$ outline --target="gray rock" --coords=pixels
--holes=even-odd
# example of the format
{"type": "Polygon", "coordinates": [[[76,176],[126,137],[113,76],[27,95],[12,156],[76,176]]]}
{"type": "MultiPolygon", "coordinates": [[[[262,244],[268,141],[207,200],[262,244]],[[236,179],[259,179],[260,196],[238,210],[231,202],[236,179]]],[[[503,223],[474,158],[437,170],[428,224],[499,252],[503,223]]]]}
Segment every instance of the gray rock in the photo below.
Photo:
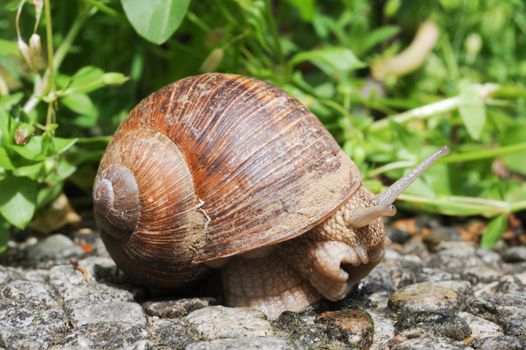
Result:
{"type": "Polygon", "coordinates": [[[396,332],[400,332],[404,330],[416,328],[422,328],[429,331],[433,334],[453,339],[454,340],[463,340],[470,336],[471,330],[466,321],[462,318],[454,314],[447,311],[442,311],[438,312],[432,311],[426,311],[422,312],[416,312],[405,315],[398,320],[395,325],[396,332]]]}
{"type": "Polygon", "coordinates": [[[473,285],[481,283],[490,283],[498,280],[502,275],[502,273],[490,267],[484,266],[475,266],[467,268],[462,271],[461,275],[463,279],[469,281],[473,285]]]}
{"type": "Polygon", "coordinates": [[[78,262],[79,266],[86,270],[88,275],[86,279],[82,272],[74,268],[71,264],[56,266],[50,269],[49,283],[59,292],[64,301],[84,298],[82,299],[106,301],[133,301],[135,297],[145,292],[138,288],[122,282],[117,275],[117,271],[115,263],[109,258],[91,257],[78,262]]]}
{"type": "Polygon", "coordinates": [[[477,339],[480,339],[492,336],[496,336],[503,335],[502,328],[498,325],[494,323],[479,317],[467,312],[459,312],[458,316],[462,317],[467,323],[472,331],[471,336],[477,339]]]}
{"type": "Polygon", "coordinates": [[[369,348],[373,342],[374,334],[374,324],[372,318],[366,311],[358,309],[351,309],[349,310],[326,311],[316,317],[316,321],[327,326],[325,333],[336,347],[337,345],[336,341],[340,343],[342,347],[350,346],[353,348],[365,349],[369,348]]]}
{"type": "Polygon", "coordinates": [[[191,344],[186,347],[186,350],[236,350],[234,349],[243,350],[289,350],[300,349],[286,339],[278,337],[247,337],[249,338],[233,339],[220,339],[216,340],[199,342],[191,344]]]}
{"type": "Polygon", "coordinates": [[[498,336],[488,337],[483,339],[479,341],[474,342],[473,347],[480,350],[522,350],[526,348],[526,343],[515,337],[510,336],[506,336],[500,335],[502,336],[498,336]]]}
{"type": "Polygon", "coordinates": [[[9,282],[13,280],[19,279],[21,276],[20,272],[13,268],[12,267],[4,266],[0,264],[0,286],[9,282]]]}
{"type": "Polygon", "coordinates": [[[153,316],[157,316],[161,318],[175,318],[185,316],[191,312],[217,303],[213,298],[183,298],[183,299],[156,301],[150,301],[143,303],[143,307],[148,315],[153,316]]]}
{"type": "Polygon", "coordinates": [[[192,312],[186,318],[187,322],[191,325],[194,331],[204,340],[211,340],[223,338],[254,337],[260,337],[273,335],[271,324],[266,318],[265,314],[257,310],[248,308],[230,308],[222,306],[210,306],[192,312]]]}
{"type": "Polygon", "coordinates": [[[515,247],[511,247],[506,249],[502,254],[502,258],[505,262],[512,263],[522,262],[526,262],[526,246],[519,246],[515,247]]]}
{"type": "Polygon", "coordinates": [[[389,345],[389,350],[463,350],[472,349],[461,342],[451,340],[446,338],[433,336],[423,329],[418,328],[405,331],[393,338],[389,345]]]}
{"type": "Polygon", "coordinates": [[[419,273],[417,277],[417,282],[437,282],[454,280],[459,279],[459,275],[455,273],[450,273],[438,268],[434,268],[424,267],[419,273]]]}
{"type": "Polygon", "coordinates": [[[150,340],[155,347],[163,347],[169,349],[183,349],[187,345],[195,341],[194,340],[187,330],[188,326],[181,320],[169,319],[160,319],[157,317],[152,317],[149,322],[150,326],[150,334],[151,332],[150,340]]]}
{"type": "Polygon", "coordinates": [[[462,271],[467,268],[481,266],[485,266],[500,270],[502,266],[500,256],[496,253],[491,251],[480,249],[475,249],[472,245],[465,242],[441,242],[438,248],[440,250],[432,255],[426,265],[428,267],[439,268],[452,273],[462,271]]]}
{"type": "Polygon", "coordinates": [[[383,316],[374,312],[370,312],[374,325],[374,335],[373,342],[370,349],[387,349],[389,344],[390,340],[394,337],[395,333],[394,321],[391,319],[383,316]]]}
{"type": "Polygon", "coordinates": [[[308,314],[300,314],[289,311],[285,311],[272,323],[277,334],[294,340],[294,343],[300,348],[309,348],[320,347],[318,348],[330,347],[331,342],[326,333],[327,324],[315,323],[315,316],[308,314]]]}
{"type": "Polygon", "coordinates": [[[469,298],[467,302],[468,310],[472,313],[498,324],[502,327],[505,334],[516,336],[526,342],[526,302],[526,292],[514,292],[514,293],[495,295],[485,293],[469,298]]]}
{"type": "Polygon", "coordinates": [[[58,307],[57,295],[51,287],[41,282],[36,282],[20,280],[16,280],[9,283],[1,290],[0,295],[11,300],[18,304],[35,306],[58,307]]]}
{"type": "Polygon", "coordinates": [[[389,300],[388,304],[391,309],[399,313],[407,313],[427,311],[439,311],[443,310],[458,311],[466,297],[471,292],[471,288],[467,282],[453,281],[443,281],[441,282],[424,282],[411,285],[403,288],[392,294],[389,300]]]}
{"type": "Polygon", "coordinates": [[[370,294],[382,291],[392,292],[401,287],[415,283],[422,268],[422,263],[413,261],[389,249],[386,252],[386,258],[371,271],[371,273],[361,280],[358,286],[358,289],[361,294],[370,294]]]}
{"type": "Polygon", "coordinates": [[[61,342],[66,329],[67,325],[63,310],[59,308],[51,308],[45,305],[33,304],[23,304],[4,303],[0,305],[0,348],[16,349],[25,348],[46,348],[50,346],[61,342]]]}
{"type": "Polygon", "coordinates": [[[48,260],[63,260],[73,256],[82,256],[84,252],[81,248],[73,243],[67,236],[60,234],[54,234],[40,240],[34,245],[28,247],[26,252],[28,261],[37,262],[48,260]]]}
{"type": "Polygon", "coordinates": [[[64,304],[64,308],[70,323],[75,327],[79,327],[83,325],[105,322],[122,324],[125,323],[141,326],[146,326],[146,318],[142,308],[137,303],[116,301],[108,303],[94,302],[90,300],[82,299],[67,300],[64,304]]]}
{"type": "Polygon", "coordinates": [[[72,332],[66,335],[64,340],[66,346],[75,349],[130,349],[137,348],[138,342],[147,339],[148,333],[146,329],[143,325],[132,324],[124,322],[99,322],[95,323],[84,324],[74,328],[72,332]]]}
{"type": "Polygon", "coordinates": [[[500,279],[494,291],[501,294],[507,294],[517,292],[526,292],[526,273],[517,274],[504,276],[500,279]]]}

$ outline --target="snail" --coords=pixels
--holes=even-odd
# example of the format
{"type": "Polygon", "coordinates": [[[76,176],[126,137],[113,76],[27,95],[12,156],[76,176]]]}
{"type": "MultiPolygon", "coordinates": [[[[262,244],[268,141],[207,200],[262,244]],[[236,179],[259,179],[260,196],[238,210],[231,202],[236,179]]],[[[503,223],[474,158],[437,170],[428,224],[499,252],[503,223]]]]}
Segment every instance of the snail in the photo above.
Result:
{"type": "Polygon", "coordinates": [[[269,83],[238,75],[214,73],[184,78],[163,88],[141,101],[120,125],[101,160],[93,188],[94,211],[104,244],[119,268],[144,285],[165,288],[177,288],[204,278],[210,269],[220,269],[226,305],[256,307],[274,319],[284,310],[301,311],[322,298],[339,301],[382,259],[386,240],[382,217],[395,214],[394,199],[421,173],[449,150],[444,146],[376,197],[361,184],[361,176],[355,164],[344,153],[319,120],[296,99],[269,83]]]}

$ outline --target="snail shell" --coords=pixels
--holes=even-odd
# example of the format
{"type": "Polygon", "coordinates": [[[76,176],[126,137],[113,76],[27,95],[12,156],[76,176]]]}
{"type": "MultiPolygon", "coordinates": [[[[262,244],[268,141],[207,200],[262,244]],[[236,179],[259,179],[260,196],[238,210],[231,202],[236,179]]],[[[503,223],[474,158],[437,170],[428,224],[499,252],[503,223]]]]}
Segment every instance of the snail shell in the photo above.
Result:
{"type": "Polygon", "coordinates": [[[101,162],[94,186],[95,217],[106,247],[120,268],[133,277],[148,285],[172,288],[197,279],[205,272],[205,264],[289,240],[306,232],[336,211],[357,190],[361,180],[358,170],[315,116],[295,99],[269,83],[237,75],[209,73],[180,80],[152,94],[135,107],[118,129],[101,162]]]}

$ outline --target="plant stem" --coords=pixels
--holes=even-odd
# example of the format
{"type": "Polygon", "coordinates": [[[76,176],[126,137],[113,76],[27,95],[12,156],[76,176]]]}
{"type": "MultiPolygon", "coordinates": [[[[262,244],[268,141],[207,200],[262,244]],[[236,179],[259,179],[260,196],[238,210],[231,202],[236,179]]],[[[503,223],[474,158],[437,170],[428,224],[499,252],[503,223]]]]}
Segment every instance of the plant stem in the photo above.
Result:
{"type": "MultiPolygon", "coordinates": [[[[399,114],[390,116],[374,123],[369,128],[370,131],[376,131],[384,129],[388,126],[390,121],[393,121],[397,123],[405,123],[414,120],[425,119],[440,113],[446,113],[458,108],[461,102],[461,98],[458,96],[449,98],[433,103],[419,107],[413,109],[399,114]]],[[[485,100],[494,92],[497,90],[498,86],[496,84],[488,83],[479,86],[480,97],[485,100]]]]}
{"type": "Polygon", "coordinates": [[[434,211],[447,215],[456,216],[466,216],[481,215],[487,217],[491,217],[503,214],[507,214],[526,209],[526,201],[512,202],[508,202],[484,198],[456,196],[433,197],[429,197],[407,194],[401,194],[397,199],[417,204],[435,206],[434,211]]]}
{"type": "MultiPolygon", "coordinates": [[[[46,23],[46,37],[47,45],[48,65],[48,69],[49,75],[47,80],[49,88],[49,93],[54,97],[56,88],[55,83],[55,74],[53,53],[53,44],[52,25],[52,21],[50,7],[50,0],[45,0],[44,5],[45,9],[46,23]]],[[[46,123],[46,127],[49,127],[54,121],[54,105],[55,101],[54,98],[48,103],[48,107],[46,123]]]]}
{"type": "MultiPolygon", "coordinates": [[[[86,12],[82,12],[78,14],[64,40],[54,54],[53,61],[47,61],[49,62],[53,62],[54,73],[58,71],[62,62],[83,25],[86,20],[93,12],[89,11],[86,12]]],[[[47,88],[49,83],[51,65],[49,65],[41,81],[36,85],[33,93],[26,103],[24,104],[23,109],[24,113],[28,113],[36,107],[40,101],[40,98],[47,88]]]]}
{"type": "Polygon", "coordinates": [[[490,149],[477,149],[472,151],[452,154],[443,158],[441,162],[449,163],[453,163],[469,161],[491,158],[508,155],[520,152],[526,152],[526,143],[520,143],[507,146],[498,147],[490,149]]]}

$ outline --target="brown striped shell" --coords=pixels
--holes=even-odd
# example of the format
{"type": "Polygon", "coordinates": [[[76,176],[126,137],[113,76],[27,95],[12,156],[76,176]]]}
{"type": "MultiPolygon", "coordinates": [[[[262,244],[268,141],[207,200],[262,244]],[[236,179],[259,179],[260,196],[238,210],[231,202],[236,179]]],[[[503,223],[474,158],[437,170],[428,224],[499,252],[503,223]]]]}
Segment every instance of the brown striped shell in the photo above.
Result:
{"type": "Polygon", "coordinates": [[[294,238],[321,222],[351,197],[361,181],[358,170],[315,116],[295,99],[269,83],[237,75],[212,73],[182,79],[152,94],[135,107],[116,132],[101,161],[94,187],[95,216],[108,250],[121,269],[144,283],[161,287],[175,287],[197,278],[204,270],[203,263],[246,252],[294,238]]]}

